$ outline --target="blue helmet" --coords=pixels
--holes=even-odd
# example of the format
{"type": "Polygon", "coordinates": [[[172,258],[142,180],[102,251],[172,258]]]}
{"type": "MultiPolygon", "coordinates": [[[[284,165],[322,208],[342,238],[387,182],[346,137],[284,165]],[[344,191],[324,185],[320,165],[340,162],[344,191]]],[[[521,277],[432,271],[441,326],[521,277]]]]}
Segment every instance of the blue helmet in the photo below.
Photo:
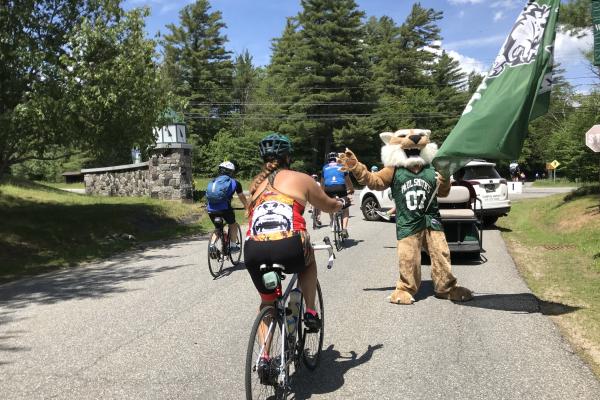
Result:
{"type": "Polygon", "coordinates": [[[263,159],[269,156],[282,157],[291,153],[292,151],[292,144],[290,140],[287,136],[272,132],[261,140],[259,144],[260,155],[263,159]]]}

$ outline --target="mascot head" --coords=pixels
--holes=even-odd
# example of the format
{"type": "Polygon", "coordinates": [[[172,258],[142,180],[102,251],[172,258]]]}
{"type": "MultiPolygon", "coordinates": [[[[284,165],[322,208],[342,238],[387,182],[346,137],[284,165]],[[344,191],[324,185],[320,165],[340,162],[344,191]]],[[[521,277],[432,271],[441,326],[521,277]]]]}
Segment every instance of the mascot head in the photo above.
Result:
{"type": "Polygon", "coordinates": [[[430,143],[429,138],[430,130],[418,129],[402,129],[395,132],[384,132],[379,135],[384,143],[381,153],[384,166],[399,167],[404,167],[423,166],[431,163],[437,151],[437,145],[430,143]]]}

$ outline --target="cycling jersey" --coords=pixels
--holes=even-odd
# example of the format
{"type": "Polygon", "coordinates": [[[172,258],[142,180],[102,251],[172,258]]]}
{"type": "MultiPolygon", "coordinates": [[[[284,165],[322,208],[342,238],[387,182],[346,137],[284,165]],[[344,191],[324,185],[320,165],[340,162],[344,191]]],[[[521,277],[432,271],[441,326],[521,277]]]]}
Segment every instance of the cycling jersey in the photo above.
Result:
{"type": "Polygon", "coordinates": [[[241,194],[243,190],[241,183],[235,179],[231,179],[231,186],[228,195],[228,200],[226,201],[211,204],[210,201],[207,205],[207,210],[209,213],[214,212],[219,212],[228,210],[232,210],[231,203],[232,198],[234,193],[241,194]]]}
{"type": "Polygon", "coordinates": [[[345,185],[345,178],[349,173],[341,171],[342,165],[335,162],[331,162],[323,166],[323,178],[325,187],[339,185],[345,185]]]}
{"type": "Polygon", "coordinates": [[[274,179],[272,175],[266,188],[257,198],[248,218],[249,225],[244,248],[244,262],[255,286],[261,295],[262,301],[274,301],[277,297],[276,291],[265,288],[262,278],[261,264],[270,264],[277,263],[285,266],[285,273],[300,273],[309,265],[314,262],[314,254],[306,228],[306,223],[303,214],[305,206],[289,196],[276,190],[271,186],[274,179]]]}

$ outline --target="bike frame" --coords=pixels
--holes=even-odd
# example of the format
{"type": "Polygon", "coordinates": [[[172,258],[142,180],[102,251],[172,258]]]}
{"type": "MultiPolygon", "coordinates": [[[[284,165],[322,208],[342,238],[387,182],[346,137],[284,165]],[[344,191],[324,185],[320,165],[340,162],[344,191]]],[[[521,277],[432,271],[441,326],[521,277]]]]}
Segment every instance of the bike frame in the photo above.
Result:
{"type": "MultiPolygon", "coordinates": [[[[294,359],[286,360],[286,347],[288,331],[287,325],[285,319],[285,306],[290,293],[296,285],[299,276],[295,273],[293,273],[284,293],[279,297],[275,303],[275,308],[276,318],[270,324],[261,346],[259,354],[263,354],[265,348],[278,320],[284,321],[281,325],[281,351],[282,357],[280,367],[280,372],[278,378],[278,385],[287,385],[288,376],[287,367],[294,359]]],[[[313,244],[313,250],[326,250],[330,253],[327,265],[327,269],[332,269],[335,256],[329,239],[327,236],[324,240],[325,244],[321,245],[313,244]]],[[[284,274],[285,266],[278,264],[273,264],[270,269],[264,264],[259,268],[266,271],[271,270],[284,274]]],[[[300,318],[296,322],[296,333],[301,319],[300,318]]],[[[302,302],[299,315],[303,315],[303,305],[302,302]]],[[[259,358],[258,358],[254,367],[258,369],[259,358]]],[[[298,340],[294,340],[294,346],[298,340]]]]}

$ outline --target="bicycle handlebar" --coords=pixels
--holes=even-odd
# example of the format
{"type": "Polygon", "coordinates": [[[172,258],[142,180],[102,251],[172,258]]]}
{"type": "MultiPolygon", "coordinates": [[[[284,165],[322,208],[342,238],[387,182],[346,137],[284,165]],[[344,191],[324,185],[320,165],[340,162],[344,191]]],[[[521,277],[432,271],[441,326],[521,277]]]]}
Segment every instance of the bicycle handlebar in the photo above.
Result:
{"type": "Polygon", "coordinates": [[[333,263],[336,257],[335,256],[329,237],[325,237],[322,241],[326,244],[314,244],[313,242],[313,249],[316,250],[327,250],[329,254],[329,257],[327,265],[327,269],[331,269],[333,267],[333,263]]]}

